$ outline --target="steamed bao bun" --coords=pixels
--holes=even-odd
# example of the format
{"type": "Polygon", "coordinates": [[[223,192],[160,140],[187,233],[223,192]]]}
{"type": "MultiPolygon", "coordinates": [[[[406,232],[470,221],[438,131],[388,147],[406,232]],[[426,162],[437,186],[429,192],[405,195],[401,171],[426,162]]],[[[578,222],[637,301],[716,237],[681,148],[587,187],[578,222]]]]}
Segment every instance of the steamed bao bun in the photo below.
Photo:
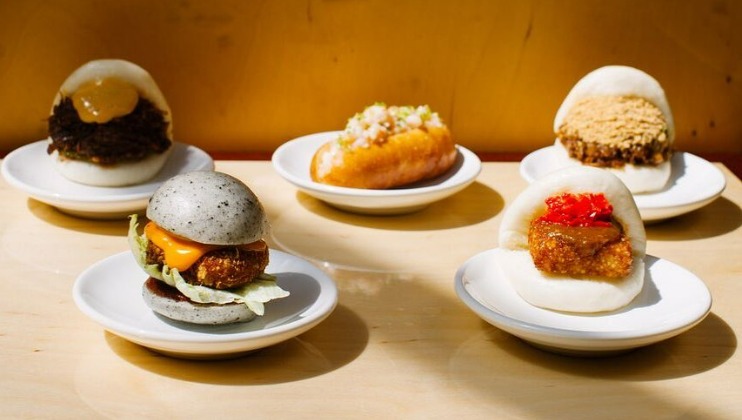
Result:
{"type": "Polygon", "coordinates": [[[503,277],[509,280],[518,294],[532,305],[548,309],[571,312],[598,312],[615,310],[628,304],[638,295],[643,286],[645,269],[643,260],[646,249],[646,237],[644,227],[631,193],[615,175],[601,169],[583,166],[559,170],[533,183],[517,197],[504,213],[499,232],[499,246],[504,252],[498,262],[503,277]],[[529,252],[528,233],[531,222],[546,212],[545,199],[561,193],[602,193],[613,207],[613,218],[620,223],[631,244],[633,263],[630,274],[622,279],[589,279],[543,273],[536,268],[529,252]]]}
{"type": "MultiPolygon", "coordinates": [[[[149,100],[160,112],[167,125],[167,138],[173,142],[171,110],[163,94],[152,77],[146,70],[131,62],[119,59],[102,59],[91,61],[76,69],[62,84],[52,104],[51,115],[64,97],[70,97],[83,86],[92,81],[112,78],[121,80],[135,87],[139,97],[149,100]]],[[[141,160],[107,165],[101,165],[87,161],[62,157],[56,149],[51,154],[55,168],[66,178],[74,182],[101,187],[117,187],[138,184],[153,178],[163,167],[172,148],[170,146],[165,152],[150,155],[141,160]]]]}
{"type": "MultiPolygon", "coordinates": [[[[667,142],[671,148],[675,135],[674,119],[664,91],[658,81],[648,74],[638,69],[627,66],[613,65],[599,68],[589,73],[580,80],[576,84],[567,95],[556,114],[553,125],[554,133],[558,132],[570,110],[581,100],[592,97],[605,96],[633,96],[644,98],[659,109],[664,117],[667,127],[667,142]]],[[[655,166],[627,164],[620,168],[603,168],[618,177],[624,182],[632,193],[640,193],[661,190],[667,183],[671,174],[671,164],[669,159],[655,166]]],[[[582,166],[582,162],[569,156],[568,152],[557,138],[555,145],[555,158],[559,167],[582,166]]]]}

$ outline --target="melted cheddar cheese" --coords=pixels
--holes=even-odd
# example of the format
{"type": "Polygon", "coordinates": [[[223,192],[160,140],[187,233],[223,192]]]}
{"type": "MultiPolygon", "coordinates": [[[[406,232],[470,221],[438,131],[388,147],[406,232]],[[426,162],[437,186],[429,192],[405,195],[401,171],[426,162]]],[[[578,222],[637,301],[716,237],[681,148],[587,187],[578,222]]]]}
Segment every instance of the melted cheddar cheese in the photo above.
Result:
{"type": "Polygon", "coordinates": [[[198,243],[172,234],[166,231],[152,222],[149,222],[144,229],[145,236],[163,251],[165,264],[180,271],[185,271],[207,252],[224,247],[219,245],[210,245],[198,243]]]}
{"type": "Polygon", "coordinates": [[[86,123],[105,123],[117,117],[125,116],[133,111],[139,101],[139,94],[135,86],[121,79],[111,78],[94,79],[83,84],[72,95],[73,104],[81,120],[86,123]]]}

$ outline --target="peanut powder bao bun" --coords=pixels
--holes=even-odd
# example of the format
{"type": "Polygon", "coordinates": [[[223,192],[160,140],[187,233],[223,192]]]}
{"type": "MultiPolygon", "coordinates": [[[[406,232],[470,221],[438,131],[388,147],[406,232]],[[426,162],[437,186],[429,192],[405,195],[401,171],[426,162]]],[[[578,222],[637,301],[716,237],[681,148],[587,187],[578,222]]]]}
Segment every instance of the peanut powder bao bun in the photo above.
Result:
{"type": "Polygon", "coordinates": [[[128,61],[117,59],[94,60],[75,70],[64,82],[54,100],[48,123],[49,139],[48,152],[54,160],[56,169],[65,177],[73,182],[102,187],[117,187],[141,183],[155,176],[165,164],[172,144],[172,125],[170,109],[162,93],[147,71],[128,61]]]}
{"type": "Polygon", "coordinates": [[[129,244],[137,262],[150,276],[143,285],[142,293],[146,304],[156,313],[175,320],[199,324],[223,324],[248,321],[264,314],[264,304],[274,299],[286,297],[289,293],[278,286],[275,277],[264,273],[269,260],[269,250],[262,238],[266,235],[269,225],[263,208],[257,197],[244,183],[224,173],[207,171],[197,171],[176,176],[168,180],[153,194],[146,211],[149,221],[139,235],[137,215],[130,216],[129,244]]]}
{"type": "Polygon", "coordinates": [[[667,183],[671,174],[671,156],[675,132],[673,117],[663,89],[655,79],[643,71],[628,66],[606,66],[593,71],[582,78],[571,90],[557,112],[554,123],[556,158],[560,167],[586,165],[604,168],[618,176],[634,194],[661,190],[667,183]]]}
{"type": "Polygon", "coordinates": [[[452,167],[456,158],[455,144],[447,127],[443,124],[438,115],[427,106],[388,106],[378,102],[350,118],[344,130],[336,139],[321,146],[314,155],[310,167],[310,176],[316,182],[345,187],[372,189],[384,189],[396,187],[435,177],[442,174],[452,167]]]}
{"type": "Polygon", "coordinates": [[[582,313],[611,311],[629,304],[643,288],[646,241],[644,226],[630,191],[615,175],[601,169],[589,167],[573,167],[559,170],[533,183],[516,198],[504,214],[499,233],[499,247],[506,251],[499,264],[503,277],[509,280],[519,295],[532,305],[553,310],[582,313]]]}

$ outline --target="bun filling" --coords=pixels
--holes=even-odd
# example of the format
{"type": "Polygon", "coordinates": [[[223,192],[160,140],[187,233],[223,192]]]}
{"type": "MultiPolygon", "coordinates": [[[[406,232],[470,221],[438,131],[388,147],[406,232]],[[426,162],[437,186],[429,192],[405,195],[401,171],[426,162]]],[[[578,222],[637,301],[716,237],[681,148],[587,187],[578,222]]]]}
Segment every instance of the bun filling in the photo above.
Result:
{"type": "Polygon", "coordinates": [[[627,164],[638,165],[657,165],[669,160],[671,153],[671,146],[668,135],[668,125],[661,110],[646,99],[636,96],[591,96],[576,102],[569,110],[555,134],[571,157],[591,166],[620,168],[627,164]]]}
{"type": "Polygon", "coordinates": [[[50,141],[47,151],[50,154],[57,150],[60,158],[83,161],[101,165],[111,165],[139,161],[149,156],[165,153],[169,149],[172,143],[168,136],[169,123],[165,118],[164,113],[148,100],[140,97],[131,113],[116,117],[104,123],[86,122],[81,119],[71,97],[64,97],[54,107],[48,122],[50,141]]]}
{"type": "Polygon", "coordinates": [[[179,269],[170,267],[162,261],[152,261],[147,254],[156,253],[151,246],[151,241],[147,238],[146,233],[139,234],[137,216],[132,214],[130,221],[128,237],[130,246],[137,263],[150,276],[176,289],[194,303],[213,304],[223,305],[227,304],[238,303],[246,305],[251,311],[260,316],[264,314],[264,303],[288,296],[288,292],[279,287],[276,282],[276,277],[263,272],[268,256],[268,249],[266,245],[263,258],[259,264],[262,268],[258,274],[245,283],[237,284],[229,284],[227,288],[221,289],[201,283],[187,281],[184,275],[189,277],[188,271],[194,270],[196,276],[203,270],[211,275],[211,283],[223,282],[226,277],[221,276],[230,270],[218,264],[209,263],[201,264],[198,268],[194,265],[181,273],[179,269]]]}

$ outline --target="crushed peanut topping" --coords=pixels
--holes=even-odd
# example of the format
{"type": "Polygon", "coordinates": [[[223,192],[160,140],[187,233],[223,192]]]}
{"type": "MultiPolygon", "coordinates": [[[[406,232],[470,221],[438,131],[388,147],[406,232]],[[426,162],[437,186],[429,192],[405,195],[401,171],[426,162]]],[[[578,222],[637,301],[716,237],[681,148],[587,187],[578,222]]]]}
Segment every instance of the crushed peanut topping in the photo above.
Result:
{"type": "Polygon", "coordinates": [[[668,138],[668,126],[662,111],[656,106],[644,98],[633,96],[596,96],[581,99],[570,109],[556,135],[560,138],[579,138],[588,143],[609,144],[619,148],[627,148],[638,145],[646,145],[655,141],[666,142],[668,138]]]}

